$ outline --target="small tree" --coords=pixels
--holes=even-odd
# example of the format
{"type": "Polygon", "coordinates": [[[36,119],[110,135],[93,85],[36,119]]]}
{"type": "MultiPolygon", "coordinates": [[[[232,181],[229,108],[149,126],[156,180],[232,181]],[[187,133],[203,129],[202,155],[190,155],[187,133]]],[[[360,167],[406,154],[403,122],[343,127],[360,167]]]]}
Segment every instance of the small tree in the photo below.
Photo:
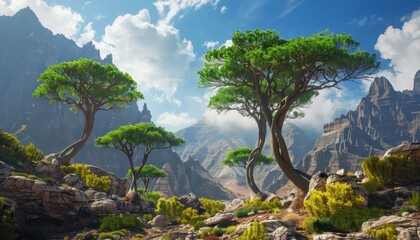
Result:
{"type": "MultiPolygon", "coordinates": [[[[144,192],[147,192],[148,187],[151,180],[154,179],[159,178],[163,178],[167,177],[167,173],[159,168],[153,165],[148,164],[143,167],[143,168],[139,173],[139,177],[142,181],[144,186],[144,192]]],[[[133,177],[132,171],[133,170],[129,169],[127,175],[127,176],[132,177],[133,177]]],[[[139,167],[135,167],[135,168],[136,173],[139,169],[139,167]]],[[[137,181],[137,179],[132,179],[132,181],[137,181]]]]}
{"type": "MultiPolygon", "coordinates": [[[[171,132],[167,131],[162,127],[157,126],[150,122],[141,122],[134,125],[130,125],[122,126],[115,130],[109,132],[95,140],[96,145],[99,146],[113,148],[120,150],[127,156],[130,165],[130,169],[132,172],[132,179],[138,179],[140,173],[145,165],[152,150],[171,148],[179,145],[185,142],[182,138],[177,137],[171,132]],[[135,151],[139,145],[143,145],[145,148],[141,162],[137,169],[134,168],[133,157],[135,151]]],[[[132,181],[128,195],[132,194],[137,195],[137,185],[136,181],[132,181]]]]}
{"type": "Polygon", "coordinates": [[[50,100],[51,103],[59,102],[70,105],[70,110],[77,112],[80,111],[84,114],[85,120],[84,128],[80,139],[60,152],[54,154],[61,164],[68,165],[73,157],[77,154],[87,141],[92,132],[95,119],[95,114],[99,111],[110,110],[124,108],[134,101],[143,98],[142,94],[136,90],[137,84],[127,73],[120,72],[117,67],[109,64],[103,65],[93,60],[85,59],[80,59],[72,62],[63,62],[59,64],[51,66],[39,76],[38,81],[40,84],[34,91],[33,96],[50,100]]]}

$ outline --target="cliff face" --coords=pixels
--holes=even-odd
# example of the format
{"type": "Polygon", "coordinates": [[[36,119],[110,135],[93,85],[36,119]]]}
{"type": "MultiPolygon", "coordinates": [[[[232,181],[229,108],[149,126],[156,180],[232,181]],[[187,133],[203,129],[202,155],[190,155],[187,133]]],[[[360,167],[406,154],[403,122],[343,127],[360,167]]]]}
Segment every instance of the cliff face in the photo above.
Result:
{"type": "Polygon", "coordinates": [[[360,170],[362,160],[370,155],[383,154],[385,150],[391,147],[396,146],[405,141],[412,142],[420,142],[420,72],[419,70],[414,79],[414,87],[412,91],[399,92],[395,90],[387,79],[383,77],[379,78],[375,78],[366,97],[363,97],[356,110],[350,111],[333,122],[324,125],[323,134],[318,140],[313,148],[298,165],[301,169],[313,174],[318,171],[335,171],[341,168],[345,168],[353,171],[360,170]]]}
{"type": "MultiPolygon", "coordinates": [[[[31,9],[25,8],[12,17],[0,16],[0,23],[0,92],[0,129],[14,133],[24,145],[32,142],[46,154],[59,151],[79,139],[84,123],[84,118],[82,114],[69,111],[69,107],[61,104],[50,105],[47,100],[42,100],[32,97],[32,93],[38,85],[37,78],[48,66],[65,61],[71,61],[81,58],[94,59],[102,63],[113,63],[110,56],[103,60],[100,59],[99,51],[90,43],[81,48],[72,41],[61,35],[54,35],[48,30],[43,27],[31,9]]],[[[81,162],[95,165],[124,177],[129,167],[124,155],[117,150],[107,149],[101,149],[94,146],[94,139],[122,125],[133,124],[142,121],[151,121],[151,114],[145,105],[142,111],[138,110],[137,104],[133,103],[128,108],[117,111],[98,112],[95,118],[95,125],[89,141],[75,158],[73,162],[81,162]]],[[[176,188],[171,184],[165,193],[169,195],[178,195],[193,192],[200,197],[207,197],[211,195],[216,198],[225,199],[229,197],[222,185],[212,193],[194,189],[185,182],[191,181],[188,174],[191,168],[188,164],[184,164],[176,153],[171,150],[154,151],[149,163],[155,163],[161,168],[166,161],[172,169],[182,169],[170,176],[181,188],[176,188]]],[[[212,184],[204,177],[199,179],[204,184],[212,184]]]]}

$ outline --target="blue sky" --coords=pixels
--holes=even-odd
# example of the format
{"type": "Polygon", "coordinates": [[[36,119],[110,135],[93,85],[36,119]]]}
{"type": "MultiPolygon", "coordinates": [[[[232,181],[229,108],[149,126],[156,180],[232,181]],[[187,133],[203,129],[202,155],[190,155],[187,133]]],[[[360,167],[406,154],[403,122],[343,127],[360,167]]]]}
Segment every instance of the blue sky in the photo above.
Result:
{"type": "MultiPolygon", "coordinates": [[[[196,73],[203,65],[202,57],[210,48],[217,48],[227,43],[236,30],[270,29],[277,30],[283,38],[293,38],[299,36],[308,36],[326,29],[334,33],[348,33],[361,43],[360,48],[378,54],[378,58],[382,60],[382,68],[378,75],[384,75],[391,81],[397,90],[411,89],[413,76],[420,67],[420,1],[416,0],[397,1],[393,0],[354,0],[350,1],[316,0],[183,0],[93,0],[89,1],[73,0],[0,0],[0,15],[12,15],[21,8],[29,6],[34,10],[43,25],[55,33],[61,33],[73,40],[80,46],[92,40],[103,56],[112,54],[116,65],[123,71],[128,72],[137,82],[145,97],[139,104],[147,103],[152,113],[154,122],[174,131],[190,125],[203,118],[207,121],[225,128],[233,125],[245,128],[254,128],[254,123],[232,113],[218,117],[216,112],[205,109],[211,92],[197,88],[198,77],[196,73]]],[[[345,85],[343,91],[324,91],[306,111],[306,118],[294,122],[300,126],[320,131],[323,124],[333,120],[337,114],[355,108],[361,96],[365,95],[370,83],[345,85]]]]}

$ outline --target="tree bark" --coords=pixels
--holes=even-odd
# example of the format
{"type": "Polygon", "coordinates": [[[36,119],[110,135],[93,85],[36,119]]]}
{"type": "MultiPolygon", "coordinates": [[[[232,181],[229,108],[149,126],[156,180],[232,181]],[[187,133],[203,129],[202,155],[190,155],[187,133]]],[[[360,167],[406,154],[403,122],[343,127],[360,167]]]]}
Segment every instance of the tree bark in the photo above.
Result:
{"type": "MultiPolygon", "coordinates": [[[[142,169],[146,163],[148,159],[149,154],[151,153],[151,149],[148,147],[146,147],[145,153],[144,153],[142,162],[141,163],[139,166],[139,168],[137,172],[136,170],[134,177],[135,175],[135,181],[132,182],[130,186],[130,189],[133,190],[134,186],[133,182],[136,182],[139,176],[142,169]]],[[[135,189],[136,191],[138,190],[136,189],[135,189]]]]}

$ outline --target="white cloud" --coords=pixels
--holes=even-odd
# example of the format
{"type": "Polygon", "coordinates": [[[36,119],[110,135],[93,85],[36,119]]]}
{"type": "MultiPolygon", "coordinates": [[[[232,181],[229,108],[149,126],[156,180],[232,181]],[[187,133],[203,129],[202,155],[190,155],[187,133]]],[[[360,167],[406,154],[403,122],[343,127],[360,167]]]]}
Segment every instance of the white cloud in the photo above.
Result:
{"type": "Polygon", "coordinates": [[[228,8],[226,6],[222,6],[220,10],[220,13],[224,14],[227,10],[228,8]]]}
{"type": "Polygon", "coordinates": [[[368,16],[353,18],[353,20],[347,25],[356,25],[360,27],[362,27],[368,25],[373,25],[379,23],[383,21],[383,18],[376,15],[370,15],[372,16],[368,16]]]}
{"type": "Polygon", "coordinates": [[[154,4],[162,18],[161,21],[164,23],[169,24],[173,18],[177,16],[179,12],[188,8],[193,8],[196,10],[200,8],[205,5],[210,4],[216,7],[219,1],[220,0],[157,0],[154,4]]]}
{"type": "Polygon", "coordinates": [[[236,111],[232,111],[224,112],[218,114],[216,110],[210,109],[206,109],[205,113],[203,114],[203,118],[206,123],[217,126],[218,128],[223,130],[228,131],[232,129],[236,129],[240,128],[246,130],[251,130],[256,128],[256,125],[255,120],[251,119],[253,118],[248,118],[241,115],[236,111]]]}
{"type": "Polygon", "coordinates": [[[338,113],[345,113],[350,110],[354,110],[357,106],[359,100],[350,100],[352,96],[347,96],[345,93],[349,91],[333,89],[330,90],[326,89],[321,91],[320,91],[319,95],[312,100],[312,104],[305,108],[301,109],[305,114],[304,118],[295,119],[291,120],[294,124],[303,129],[309,129],[313,130],[317,132],[321,132],[323,128],[323,125],[332,121],[336,118],[338,113]]]}
{"type": "Polygon", "coordinates": [[[227,41],[223,44],[221,46],[229,47],[233,45],[233,43],[231,39],[227,39],[229,40],[225,40],[227,41]]]}
{"type": "Polygon", "coordinates": [[[189,126],[195,123],[196,123],[196,119],[193,118],[189,116],[187,112],[182,112],[178,115],[174,113],[165,112],[161,114],[160,114],[157,120],[157,124],[160,125],[167,126],[173,128],[177,128],[177,129],[189,126]]]}
{"type": "Polygon", "coordinates": [[[206,101],[202,98],[204,97],[194,96],[187,96],[187,100],[191,100],[200,104],[202,104],[206,101]]]}
{"type": "MultiPolygon", "coordinates": [[[[112,25],[108,25],[105,29],[105,33],[100,42],[94,43],[101,51],[101,56],[103,57],[109,54],[113,54],[113,60],[120,70],[127,72],[139,83],[139,89],[142,91],[155,90],[165,95],[157,97],[163,99],[173,99],[173,95],[177,90],[178,84],[183,78],[189,68],[189,64],[195,59],[192,43],[185,39],[180,39],[178,28],[164,24],[153,24],[148,10],[143,9],[136,15],[127,14],[116,18],[112,25]]],[[[181,104],[175,100],[172,103],[181,104]]]]}
{"type": "Polygon", "coordinates": [[[415,74],[420,68],[420,10],[417,10],[412,14],[410,19],[404,23],[401,29],[390,26],[386,29],[384,33],[379,36],[375,47],[380,53],[382,58],[390,60],[390,65],[392,72],[381,72],[380,74],[388,75],[388,79],[396,90],[412,89],[413,85],[413,79],[415,74]]]}
{"type": "Polygon", "coordinates": [[[219,45],[219,42],[217,41],[205,41],[203,45],[201,46],[204,46],[208,49],[212,49],[219,45]]]}
{"type": "Polygon", "coordinates": [[[21,9],[29,6],[35,13],[44,27],[48,28],[55,34],[61,33],[68,38],[76,41],[78,44],[85,43],[93,39],[94,33],[91,29],[90,23],[85,24],[82,16],[78,13],[74,12],[71,8],[60,5],[49,5],[42,0],[0,0],[0,15],[5,15],[9,16],[14,14],[21,9]]]}
{"type": "Polygon", "coordinates": [[[299,6],[305,1],[303,0],[287,0],[284,5],[282,9],[281,10],[280,14],[276,17],[278,19],[286,16],[299,6]]]}

